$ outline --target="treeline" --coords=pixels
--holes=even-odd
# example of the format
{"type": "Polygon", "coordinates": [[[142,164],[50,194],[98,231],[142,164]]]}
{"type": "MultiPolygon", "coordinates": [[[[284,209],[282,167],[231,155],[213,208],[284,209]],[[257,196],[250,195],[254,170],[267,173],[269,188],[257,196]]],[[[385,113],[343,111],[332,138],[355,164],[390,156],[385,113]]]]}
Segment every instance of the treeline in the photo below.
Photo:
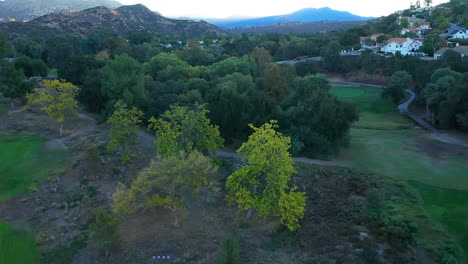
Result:
{"type": "MultiPolygon", "coordinates": [[[[202,41],[194,39],[184,40],[170,39],[166,36],[143,32],[133,33],[128,36],[128,40],[120,38],[110,30],[91,31],[81,39],[71,36],[61,35],[47,40],[35,39],[36,37],[15,39],[9,44],[4,40],[5,46],[9,45],[13,54],[43,61],[51,68],[57,68],[59,77],[80,87],[77,101],[89,111],[99,113],[101,121],[107,120],[114,111],[116,103],[120,101],[130,107],[137,107],[148,117],[158,117],[173,105],[186,106],[205,105],[210,119],[220,127],[221,134],[227,144],[238,146],[246,139],[249,132],[248,124],[260,125],[274,119],[279,121],[282,132],[293,138],[293,153],[311,156],[333,154],[349,142],[348,132],[351,123],[359,118],[356,111],[352,106],[339,101],[327,91],[331,88],[325,75],[316,74],[312,64],[277,65],[273,55],[286,49],[303,53],[300,49],[292,47],[297,39],[305,40],[303,47],[318,39],[274,35],[255,38],[244,35],[229,39],[217,39],[206,37],[202,41]]],[[[31,92],[29,87],[15,97],[31,92]]],[[[5,79],[8,74],[4,72],[5,79]]]]}

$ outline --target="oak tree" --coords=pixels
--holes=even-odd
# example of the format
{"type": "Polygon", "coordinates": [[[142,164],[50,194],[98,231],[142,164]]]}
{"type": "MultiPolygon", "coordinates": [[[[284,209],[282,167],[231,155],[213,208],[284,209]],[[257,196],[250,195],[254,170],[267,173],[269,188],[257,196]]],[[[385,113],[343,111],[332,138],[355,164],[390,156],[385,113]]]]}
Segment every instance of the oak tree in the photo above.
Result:
{"type": "Polygon", "coordinates": [[[128,162],[131,158],[131,154],[128,150],[129,147],[136,144],[138,140],[137,132],[138,126],[142,123],[142,119],[144,115],[142,111],[139,110],[135,107],[129,108],[123,103],[119,101],[115,104],[114,108],[116,109],[107,122],[111,124],[110,135],[111,138],[107,146],[107,150],[113,150],[119,148],[123,148],[123,153],[120,158],[124,164],[128,162]]]}
{"type": "Polygon", "coordinates": [[[248,210],[247,217],[251,217],[252,210],[256,210],[261,216],[266,217],[273,215],[280,216],[282,224],[292,230],[299,228],[299,221],[304,215],[305,202],[306,198],[304,192],[296,192],[296,187],[290,187],[291,176],[296,172],[289,150],[291,146],[291,139],[276,131],[278,126],[276,121],[271,121],[258,128],[250,125],[254,132],[244,144],[236,151],[241,155],[246,155],[243,159],[244,165],[228,177],[226,184],[229,193],[227,196],[227,200],[237,205],[240,210],[248,210]]]}
{"type": "Polygon", "coordinates": [[[74,114],[78,107],[78,103],[75,98],[79,90],[79,88],[68,82],[62,82],[58,80],[47,80],[42,83],[44,88],[36,88],[33,93],[27,95],[28,105],[37,105],[41,106],[41,110],[45,111],[50,116],[54,118],[59,124],[60,137],[63,135],[63,124],[65,120],[65,116],[68,112],[74,114]]]}
{"type": "Polygon", "coordinates": [[[150,166],[141,171],[137,178],[128,189],[120,184],[114,195],[114,211],[122,215],[134,214],[137,210],[146,208],[159,207],[163,207],[168,209],[173,213],[175,226],[180,227],[179,215],[180,210],[184,209],[186,204],[187,199],[195,199],[203,188],[212,187],[215,189],[216,185],[212,179],[218,169],[212,162],[212,160],[196,150],[188,154],[181,152],[179,154],[152,161],[150,166]]]}
{"type": "Polygon", "coordinates": [[[197,150],[203,153],[207,153],[215,150],[223,144],[224,140],[220,137],[220,133],[218,127],[211,124],[210,119],[206,116],[208,112],[203,106],[197,105],[191,108],[184,106],[173,106],[157,119],[153,117],[149,120],[150,123],[149,128],[156,130],[156,135],[158,139],[155,143],[157,145],[159,154],[165,157],[180,153],[181,150],[187,154],[193,150],[197,150]]]}

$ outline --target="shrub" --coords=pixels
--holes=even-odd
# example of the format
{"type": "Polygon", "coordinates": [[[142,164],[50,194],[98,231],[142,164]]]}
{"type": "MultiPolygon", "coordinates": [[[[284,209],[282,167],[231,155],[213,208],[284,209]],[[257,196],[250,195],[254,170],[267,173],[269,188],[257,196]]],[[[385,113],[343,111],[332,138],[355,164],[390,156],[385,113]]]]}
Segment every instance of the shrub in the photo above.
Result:
{"type": "Polygon", "coordinates": [[[228,235],[224,241],[223,242],[220,255],[216,263],[219,264],[240,264],[241,262],[240,255],[240,251],[239,244],[238,240],[231,235],[228,235]]]}

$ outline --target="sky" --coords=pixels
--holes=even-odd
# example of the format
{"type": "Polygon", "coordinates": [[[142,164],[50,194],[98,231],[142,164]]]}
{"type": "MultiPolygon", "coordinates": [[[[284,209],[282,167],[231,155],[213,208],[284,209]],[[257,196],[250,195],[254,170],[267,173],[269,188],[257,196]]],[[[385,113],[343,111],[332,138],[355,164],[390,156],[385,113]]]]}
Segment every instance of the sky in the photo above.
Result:
{"type": "MultiPolygon", "coordinates": [[[[172,17],[213,18],[224,18],[233,16],[250,17],[257,17],[286,14],[296,11],[303,8],[318,8],[327,6],[333,9],[343,11],[347,11],[360,16],[370,16],[377,17],[390,14],[396,11],[409,8],[411,0],[388,0],[386,1],[378,0],[283,0],[119,0],[122,4],[127,5],[139,3],[144,4],[152,10],[160,13],[165,16],[172,17]]],[[[449,0],[433,0],[433,4],[436,5],[445,2],[449,0]]]]}

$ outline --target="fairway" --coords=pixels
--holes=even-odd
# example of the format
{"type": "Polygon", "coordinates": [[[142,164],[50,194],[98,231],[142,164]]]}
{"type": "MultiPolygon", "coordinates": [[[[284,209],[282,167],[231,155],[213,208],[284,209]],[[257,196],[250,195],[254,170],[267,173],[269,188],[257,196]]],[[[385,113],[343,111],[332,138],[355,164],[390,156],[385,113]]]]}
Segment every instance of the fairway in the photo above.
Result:
{"type": "Polygon", "coordinates": [[[366,90],[361,88],[347,87],[333,87],[330,91],[330,93],[340,98],[348,98],[357,97],[365,95],[367,91],[366,90]]]}
{"type": "MultiPolygon", "coordinates": [[[[23,134],[16,132],[10,132],[0,131],[0,200],[8,199],[13,196],[22,194],[30,190],[34,189],[38,181],[47,177],[56,175],[66,156],[64,152],[60,151],[49,151],[43,148],[45,139],[29,134],[23,134]]],[[[35,248],[34,238],[30,235],[26,233],[12,229],[7,223],[0,222],[0,263],[15,263],[28,264],[37,263],[38,259],[38,255],[35,248]]]]}
{"type": "Polygon", "coordinates": [[[0,164],[0,201],[15,195],[21,194],[29,190],[34,188],[36,183],[40,180],[48,176],[53,176],[58,170],[58,166],[64,159],[66,155],[61,151],[47,151],[43,146],[45,139],[29,134],[20,134],[12,132],[0,132],[0,160],[2,161],[0,164]]]}
{"type": "Polygon", "coordinates": [[[366,93],[361,96],[349,97],[337,95],[340,99],[355,104],[360,111],[360,120],[353,124],[351,131],[351,143],[349,147],[341,152],[339,159],[348,161],[355,167],[368,169],[377,173],[408,181],[412,187],[416,189],[423,200],[425,209],[431,217],[439,223],[456,238],[465,251],[465,259],[468,252],[468,222],[467,218],[468,208],[466,202],[468,198],[468,164],[466,156],[454,153],[448,150],[450,147],[442,143],[429,140],[425,136],[429,133],[417,126],[411,121],[394,110],[396,107],[389,101],[381,98],[380,94],[382,90],[377,88],[364,88],[360,87],[359,90],[366,89],[366,93]]]}
{"type": "Polygon", "coordinates": [[[0,222],[0,263],[8,263],[15,264],[13,263],[29,264],[38,263],[38,254],[35,247],[35,243],[34,238],[30,235],[21,231],[17,231],[13,229],[8,225],[6,223],[0,222]]]}

